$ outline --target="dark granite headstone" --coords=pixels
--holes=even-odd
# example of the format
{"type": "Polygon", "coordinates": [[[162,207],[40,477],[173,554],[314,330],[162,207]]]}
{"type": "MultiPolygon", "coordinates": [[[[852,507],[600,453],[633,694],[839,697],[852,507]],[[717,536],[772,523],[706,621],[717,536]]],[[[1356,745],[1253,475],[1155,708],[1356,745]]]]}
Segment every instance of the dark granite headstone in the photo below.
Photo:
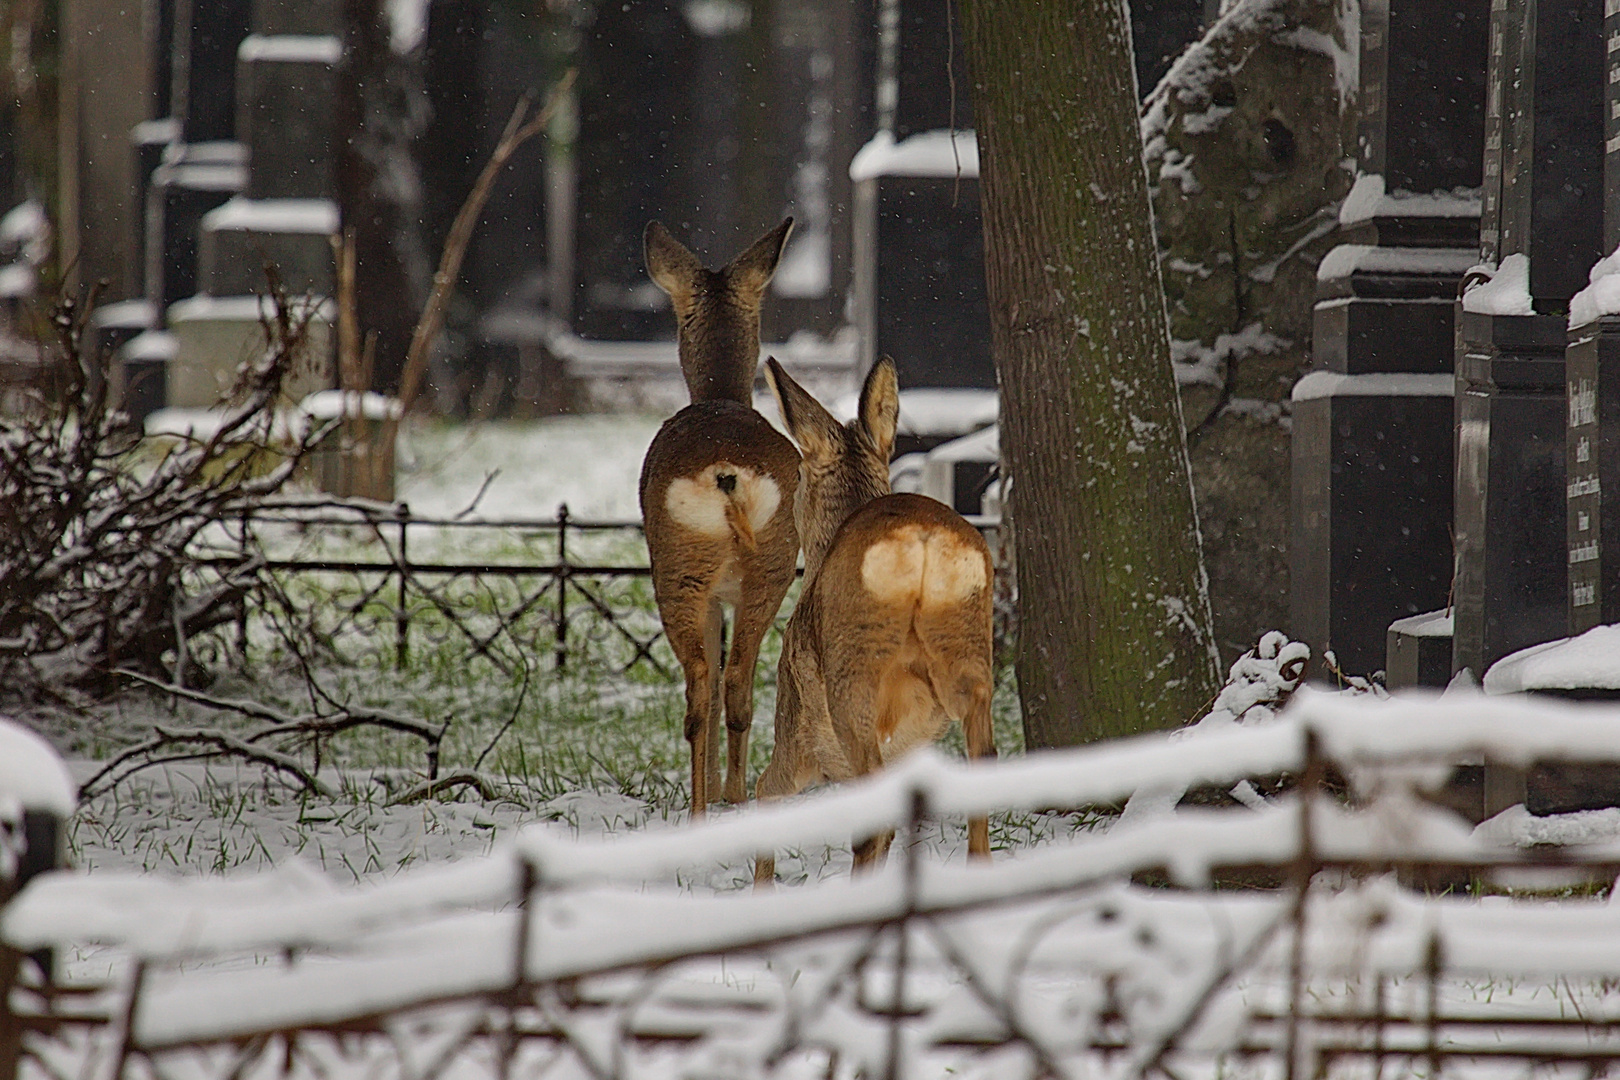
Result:
{"type": "Polygon", "coordinates": [[[334,117],[335,69],[341,55],[341,41],[335,36],[295,35],[265,36],[257,33],[244,39],[238,54],[236,133],[248,147],[250,169],[247,192],[252,199],[311,199],[331,197],[334,190],[334,117]]]}
{"type": "Polygon", "coordinates": [[[1337,375],[1318,372],[1296,387],[1293,405],[1293,454],[1291,604],[1292,636],[1311,644],[1314,652],[1331,648],[1342,672],[1365,675],[1385,667],[1387,630],[1392,622],[1444,605],[1453,569],[1445,521],[1435,521],[1434,505],[1449,505],[1453,452],[1451,420],[1453,404],[1449,377],[1433,375],[1337,375]]]}
{"type": "Polygon", "coordinates": [[[875,352],[895,358],[902,387],[996,387],[996,374],[991,353],[977,180],[934,177],[884,176],[875,181],[877,190],[875,352]]]}
{"type": "Polygon", "coordinates": [[[1294,404],[1294,531],[1290,549],[1293,633],[1319,650],[1333,648],[1342,671],[1362,675],[1397,661],[1390,622],[1447,604],[1452,569],[1452,396],[1447,389],[1455,351],[1454,302],[1463,272],[1476,261],[1489,0],[1362,0],[1357,132],[1358,180],[1341,213],[1341,244],[1320,265],[1313,333],[1314,366],[1346,377],[1294,404]],[[1417,397],[1404,396],[1415,385],[1430,391],[1417,397]]]}
{"type": "Polygon", "coordinates": [[[181,120],[185,142],[194,144],[235,138],[236,102],[235,89],[238,46],[251,30],[252,0],[176,0],[173,57],[173,112],[181,120]]]}
{"type": "MultiPolygon", "coordinates": [[[[1567,539],[1569,583],[1569,633],[1575,635],[1599,625],[1620,622],[1620,317],[1607,315],[1571,330],[1567,355],[1567,539]]],[[[1605,19],[1605,131],[1603,177],[1603,248],[1612,252],[1620,242],[1620,8],[1610,4],[1605,19]]]]}
{"type": "Polygon", "coordinates": [[[1535,314],[1465,313],[1458,342],[1458,418],[1456,635],[1453,666],[1481,675],[1501,656],[1566,634],[1571,620],[1570,523],[1572,514],[1567,459],[1572,454],[1566,361],[1568,305],[1603,250],[1602,212],[1605,54],[1602,0],[1498,0],[1493,7],[1481,255],[1500,265],[1516,255],[1528,259],[1528,290],[1535,314]]]}
{"type": "Polygon", "coordinates": [[[1564,315],[1492,316],[1464,312],[1458,361],[1456,508],[1456,553],[1454,670],[1469,669],[1479,678],[1499,658],[1525,647],[1564,636],[1567,627],[1565,533],[1565,319],[1564,315]]]}

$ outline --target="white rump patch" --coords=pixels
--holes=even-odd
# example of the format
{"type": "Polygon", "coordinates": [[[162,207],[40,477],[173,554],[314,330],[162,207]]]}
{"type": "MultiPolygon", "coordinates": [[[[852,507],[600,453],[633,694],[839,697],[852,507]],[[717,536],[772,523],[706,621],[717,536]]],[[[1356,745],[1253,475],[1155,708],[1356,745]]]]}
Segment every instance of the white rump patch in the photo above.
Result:
{"type": "Polygon", "coordinates": [[[726,517],[726,503],[733,500],[743,512],[752,530],[757,533],[764,529],[774,516],[780,505],[780,490],[773,479],[750,468],[722,462],[710,466],[692,476],[675,478],[666,490],[665,505],[670,515],[677,523],[698,533],[718,538],[728,536],[731,530],[726,517]],[[737,485],[729,495],[719,487],[720,476],[735,476],[737,485]]]}
{"type": "Polygon", "coordinates": [[[894,602],[913,599],[929,608],[964,601],[987,584],[987,574],[982,553],[960,541],[949,533],[932,533],[919,526],[907,526],[869,547],[862,559],[862,583],[868,593],[881,601],[894,602]]]}

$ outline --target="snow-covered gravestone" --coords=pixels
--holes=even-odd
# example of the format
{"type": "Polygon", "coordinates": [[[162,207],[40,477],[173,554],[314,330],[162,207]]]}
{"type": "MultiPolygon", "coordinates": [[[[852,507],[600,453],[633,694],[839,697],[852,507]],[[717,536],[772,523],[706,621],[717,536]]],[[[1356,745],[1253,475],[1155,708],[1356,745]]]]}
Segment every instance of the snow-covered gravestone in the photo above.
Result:
{"type": "MultiPolygon", "coordinates": [[[[63,761],[45,741],[21,725],[0,717],[0,909],[34,876],[62,865],[63,823],[75,808],[76,788],[63,761]]],[[[19,1047],[15,1025],[8,1023],[10,992],[26,959],[0,943],[0,1076],[15,1077],[19,1047]]],[[[32,961],[47,969],[52,961],[48,953],[33,955],[32,961]]]]}
{"type": "MultiPolygon", "coordinates": [[[[1387,666],[1386,637],[1390,624],[1445,605],[1452,575],[1453,394],[1454,304],[1462,274],[1477,260],[1488,0],[1361,0],[1359,85],[1356,96],[1357,178],[1339,211],[1337,245],[1318,264],[1311,373],[1297,384],[1293,396],[1293,529],[1290,547],[1292,632],[1319,653],[1331,648],[1344,671],[1366,674],[1387,666]]],[[[1434,671],[1412,662],[1404,672],[1434,671]]]]}
{"type": "MultiPolygon", "coordinates": [[[[339,212],[334,198],[333,133],[334,72],[342,53],[335,8],[315,0],[257,0],[253,8],[254,32],[241,39],[236,51],[237,133],[246,149],[245,188],[201,218],[196,295],[168,307],[167,320],[177,348],[170,371],[168,405],[202,408],[212,406],[234,385],[238,365],[263,348],[265,306],[256,295],[268,292],[265,261],[273,262],[284,285],[293,296],[330,297],[334,290],[334,258],[330,240],[339,230],[339,212]]],[[[332,305],[316,302],[310,332],[309,362],[291,378],[288,393],[292,400],[332,385],[332,305]]]]}
{"type": "Polygon", "coordinates": [[[1603,244],[1610,253],[1589,271],[1589,284],[1571,300],[1567,351],[1566,480],[1569,593],[1569,634],[1578,635],[1599,625],[1620,623],[1620,7],[1605,5],[1605,82],[1603,192],[1603,244]]]}
{"type": "Polygon", "coordinates": [[[1457,360],[1456,603],[1453,668],[1482,676],[1495,661],[1516,650],[1566,635],[1569,617],[1566,530],[1566,348],[1569,304],[1601,254],[1603,213],[1604,73],[1603,0],[1506,0],[1493,5],[1481,243],[1486,283],[1473,285],[1463,296],[1457,360]]]}

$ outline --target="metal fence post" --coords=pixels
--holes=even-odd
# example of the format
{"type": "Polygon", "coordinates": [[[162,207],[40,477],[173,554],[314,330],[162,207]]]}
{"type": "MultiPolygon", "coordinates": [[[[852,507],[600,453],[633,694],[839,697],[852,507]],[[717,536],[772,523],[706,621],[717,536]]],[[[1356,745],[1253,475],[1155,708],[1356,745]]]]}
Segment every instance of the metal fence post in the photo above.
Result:
{"type": "Polygon", "coordinates": [[[558,510],[558,554],[557,567],[558,595],[555,631],[555,653],[556,667],[559,672],[566,668],[567,656],[567,592],[570,574],[567,559],[566,539],[569,517],[568,504],[562,503],[558,510]]]}
{"type": "Polygon", "coordinates": [[[396,617],[396,668],[405,668],[408,658],[408,626],[409,622],[407,606],[408,556],[407,540],[410,511],[408,504],[399,502],[396,517],[399,530],[399,554],[397,564],[399,578],[396,617]]]}
{"type": "Polygon", "coordinates": [[[922,825],[929,811],[927,790],[920,786],[912,789],[907,824],[903,868],[903,910],[897,922],[896,957],[890,1009],[890,1023],[886,1080],[901,1080],[903,1073],[903,1021],[905,1014],[905,993],[909,963],[909,923],[917,908],[920,865],[919,849],[922,825]]]}

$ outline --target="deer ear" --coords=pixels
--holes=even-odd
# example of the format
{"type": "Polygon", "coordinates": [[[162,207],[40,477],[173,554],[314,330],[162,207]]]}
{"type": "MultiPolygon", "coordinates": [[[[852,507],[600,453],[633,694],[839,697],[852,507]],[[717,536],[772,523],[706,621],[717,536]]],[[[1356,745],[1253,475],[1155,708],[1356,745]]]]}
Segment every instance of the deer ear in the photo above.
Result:
{"type": "Polygon", "coordinates": [[[656,220],[647,225],[644,236],[644,257],[647,270],[652,280],[673,299],[682,300],[690,296],[703,269],[696,256],[677,240],[656,220]]]}
{"type": "Polygon", "coordinates": [[[897,371],[893,360],[886,356],[878,361],[868,373],[861,392],[858,412],[859,422],[885,462],[891,458],[897,429],[899,408],[897,371]]]}
{"type": "Polygon", "coordinates": [[[789,433],[807,458],[829,458],[837,455],[842,439],[842,427],[817,400],[789,376],[774,357],[768,357],[765,364],[767,380],[789,433]]]}
{"type": "Polygon", "coordinates": [[[756,297],[761,295],[774,274],[793,226],[793,217],[787,217],[774,229],[759,238],[725,268],[722,273],[739,288],[756,297]]]}

